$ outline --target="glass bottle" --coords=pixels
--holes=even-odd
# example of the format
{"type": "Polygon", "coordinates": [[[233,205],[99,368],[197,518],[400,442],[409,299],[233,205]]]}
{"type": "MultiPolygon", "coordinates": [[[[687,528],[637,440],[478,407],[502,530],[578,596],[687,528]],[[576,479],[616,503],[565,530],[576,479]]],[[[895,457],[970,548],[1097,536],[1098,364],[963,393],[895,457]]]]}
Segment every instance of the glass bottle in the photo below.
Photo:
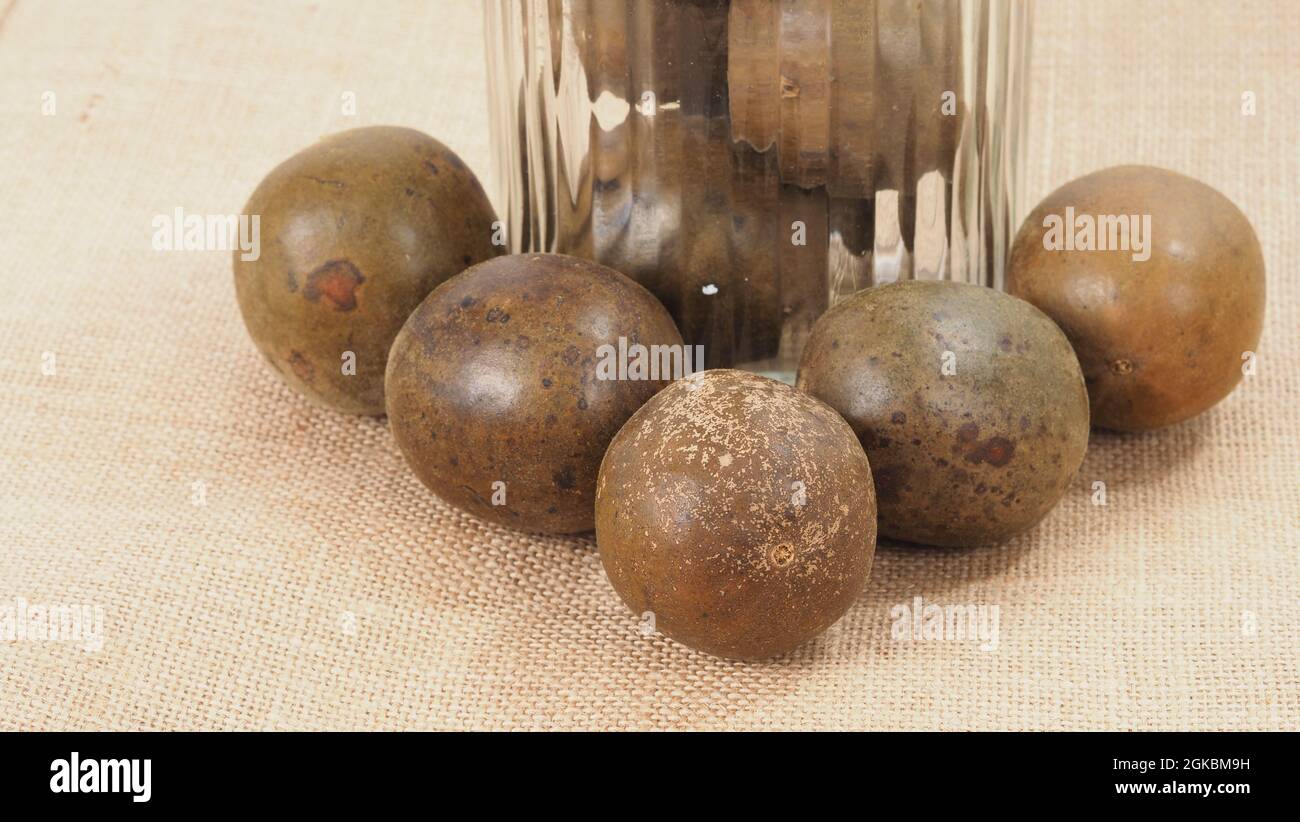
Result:
{"type": "Polygon", "coordinates": [[[552,251],[589,257],[623,272],[651,290],[671,310],[687,344],[703,344],[707,367],[743,367],[790,381],[811,325],[828,306],[862,288],[906,278],[948,278],[999,287],[1021,204],[1030,3],[1022,0],[485,0],[493,152],[511,251],[552,251]]]}

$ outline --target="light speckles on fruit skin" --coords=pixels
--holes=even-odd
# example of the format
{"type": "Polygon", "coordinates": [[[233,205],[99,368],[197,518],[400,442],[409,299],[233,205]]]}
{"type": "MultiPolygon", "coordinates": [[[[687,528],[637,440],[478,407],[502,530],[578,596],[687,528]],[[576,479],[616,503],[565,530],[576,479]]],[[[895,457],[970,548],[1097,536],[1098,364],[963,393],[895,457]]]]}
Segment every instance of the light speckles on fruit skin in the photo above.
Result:
{"type": "Polygon", "coordinates": [[[1148,430],[1190,419],[1224,399],[1242,379],[1242,352],[1257,350],[1263,326],[1266,288],[1263,254],[1249,220],[1231,201],[1210,186],[1174,172],[1147,166],[1121,166],[1104,169],[1069,182],[1050,194],[1026,219],[1012,247],[1007,274],[1007,290],[1039,307],[1059,324],[1074,347],[1087,381],[1095,426],[1122,431],[1148,430]],[[1044,218],[1049,213],[1061,215],[1071,206],[1080,215],[1150,215],[1149,260],[1135,261],[1130,251],[1056,251],[1043,248],[1044,218]]]}
{"type": "Polygon", "coordinates": [[[532,254],[500,257],[466,271],[437,288],[409,318],[392,347],[386,384],[390,427],[413,473],[442,499],[476,516],[526,531],[572,533],[592,530],[597,470],[606,447],[625,421],[667,382],[644,380],[600,380],[596,372],[599,347],[616,346],[620,336],[649,346],[683,344],[670,315],[647,290],[610,268],[565,255],[532,254]],[[505,482],[505,505],[492,505],[493,482],[505,482]]]}
{"type": "Polygon", "coordinates": [[[870,466],[851,429],[830,408],[786,385],[744,372],[713,369],[672,384],[642,407],[615,437],[603,460],[597,486],[596,529],[602,562],[615,589],[635,613],[654,612],[657,630],[691,647],[725,658],[764,659],[784,653],[822,632],[843,614],[864,589],[875,548],[875,509],[870,466]]]}
{"type": "Polygon", "coordinates": [[[289,385],[315,403],[346,413],[378,415],[384,412],[383,381],[388,350],[406,318],[436,285],[471,264],[502,253],[491,241],[494,212],[477,179],[443,144],[415,130],[392,127],[367,127],[330,135],[280,164],[260,183],[243,211],[260,217],[261,256],[246,262],[238,249],[232,255],[236,292],[243,319],[256,346],[289,385]],[[344,352],[353,353],[356,373],[344,373],[344,352]],[[440,175],[429,173],[429,162],[444,167],[440,175]]]}
{"type": "Polygon", "coordinates": [[[803,353],[797,385],[837,409],[858,434],[874,469],[881,535],[916,543],[957,547],[1000,542],[1035,525],[1061,499],[1082,461],[1088,438],[1088,404],[1082,376],[1067,339],[1049,319],[1026,302],[986,288],[949,282],[906,282],[864,290],[829,310],[816,325],[803,353]],[[952,353],[955,374],[943,374],[946,353],[952,353]]]}

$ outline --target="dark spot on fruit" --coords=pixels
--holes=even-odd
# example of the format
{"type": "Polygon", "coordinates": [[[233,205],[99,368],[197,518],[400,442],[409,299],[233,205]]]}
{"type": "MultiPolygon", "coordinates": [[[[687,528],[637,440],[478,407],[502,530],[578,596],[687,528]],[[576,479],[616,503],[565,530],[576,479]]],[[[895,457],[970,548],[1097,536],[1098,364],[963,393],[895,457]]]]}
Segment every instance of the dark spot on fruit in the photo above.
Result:
{"type": "Polygon", "coordinates": [[[567,465],[553,475],[553,481],[556,487],[562,490],[568,490],[575,487],[575,480],[572,467],[567,465]]]}
{"type": "Polygon", "coordinates": [[[541,382],[544,388],[550,388],[553,384],[551,379],[544,377],[541,382]]]}
{"type": "Polygon", "coordinates": [[[1125,375],[1130,373],[1135,370],[1135,366],[1131,361],[1124,359],[1118,359],[1110,362],[1110,368],[1113,373],[1117,375],[1125,375]]]}
{"type": "Polygon", "coordinates": [[[598,193],[617,191],[620,187],[620,181],[616,178],[605,181],[597,179],[593,181],[593,190],[598,193]]]}
{"type": "Polygon", "coordinates": [[[581,352],[576,346],[570,345],[565,350],[561,356],[562,361],[567,365],[571,366],[577,363],[581,358],[581,352]]]}
{"type": "Polygon", "coordinates": [[[431,173],[435,175],[439,174],[439,170],[435,164],[430,161],[425,160],[423,164],[431,173]]]}
{"type": "Polygon", "coordinates": [[[838,340],[833,340],[831,346],[833,350],[838,349],[840,344],[838,340]]]}
{"type": "Polygon", "coordinates": [[[505,324],[509,322],[510,317],[509,313],[498,307],[494,307],[489,309],[486,315],[486,321],[490,323],[496,323],[505,324]]]}
{"type": "Polygon", "coordinates": [[[467,309],[473,306],[476,302],[475,298],[471,296],[467,296],[461,300],[459,305],[463,309],[467,309]]]}
{"type": "Polygon", "coordinates": [[[1019,427],[1022,432],[1028,429],[1030,422],[1029,418],[1026,416],[1022,416],[1019,421],[1019,427]]]}
{"type": "Polygon", "coordinates": [[[975,489],[976,494],[984,494],[988,490],[986,483],[979,483],[975,489]]]}
{"type": "Polygon", "coordinates": [[[999,341],[999,347],[1002,351],[1007,352],[1011,351],[1013,347],[1012,341],[1009,336],[1003,335],[999,341]]]}
{"type": "Polygon", "coordinates": [[[968,422],[959,427],[957,431],[958,441],[966,443],[973,442],[979,437],[979,425],[973,422],[968,422]]]}
{"type": "Polygon", "coordinates": [[[894,424],[904,424],[906,421],[906,416],[904,412],[900,411],[895,411],[891,416],[891,422],[894,424]]]}
{"type": "Polygon", "coordinates": [[[341,259],[326,262],[308,275],[302,292],[305,299],[317,304],[323,299],[339,311],[351,311],[357,307],[356,291],[366,278],[349,260],[341,259]]]}
{"type": "Polygon", "coordinates": [[[911,445],[914,446],[919,446],[921,445],[921,441],[918,437],[917,439],[912,439],[911,441],[911,445]]]}
{"type": "Polygon", "coordinates": [[[467,266],[471,265],[473,261],[472,256],[468,255],[464,255],[462,259],[463,263],[467,266]]]}
{"type": "Polygon", "coordinates": [[[992,437],[982,443],[968,454],[966,460],[975,464],[987,463],[996,467],[1005,466],[1011,459],[1015,450],[1015,443],[1003,437],[992,437]]]}
{"type": "Polygon", "coordinates": [[[289,365],[293,371],[302,381],[310,383],[314,378],[315,372],[314,365],[307,359],[303,353],[297,350],[292,350],[288,362],[289,365]]]}
{"type": "Polygon", "coordinates": [[[404,189],[406,197],[413,197],[416,193],[414,189],[408,187],[404,189]]]}
{"type": "Polygon", "coordinates": [[[910,469],[905,465],[897,464],[882,467],[873,473],[877,498],[881,502],[892,504],[898,502],[900,493],[910,474],[910,469]]]}
{"type": "Polygon", "coordinates": [[[588,404],[585,398],[579,398],[577,403],[577,407],[581,410],[588,410],[588,404]]]}

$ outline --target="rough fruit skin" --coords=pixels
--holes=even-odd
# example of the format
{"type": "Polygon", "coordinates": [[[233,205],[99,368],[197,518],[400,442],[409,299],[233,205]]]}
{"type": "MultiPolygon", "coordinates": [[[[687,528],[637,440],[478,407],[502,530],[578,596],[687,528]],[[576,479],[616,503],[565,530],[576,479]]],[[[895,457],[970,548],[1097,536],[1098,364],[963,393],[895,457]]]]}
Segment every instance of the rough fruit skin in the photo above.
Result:
{"type": "Polygon", "coordinates": [[[255,190],[244,211],[260,217],[262,255],[255,261],[244,261],[236,250],[233,261],[237,299],[248,331],[259,349],[290,386],[316,403],[346,413],[377,415],[384,413],[383,383],[388,349],[407,316],[436,285],[469,266],[498,255],[503,250],[491,244],[495,214],[477,179],[455,154],[434,139],[413,129],[371,126],[335,134],[302,151],[273,170],[255,190]],[[345,373],[345,352],[355,355],[355,374],[345,373]]]}
{"type": "Polygon", "coordinates": [[[835,408],[853,428],[872,463],[881,535],[911,542],[953,547],[998,543],[1033,526],[1061,499],[1081,464],[1089,436],[1088,402],[1080,368],[1066,338],[1050,319],[1029,304],[989,288],[943,281],[910,281],[867,289],[834,306],[816,323],[802,356],[796,385],[835,408]]]}
{"type": "Polygon", "coordinates": [[[1026,219],[1013,246],[1006,283],[1008,291],[1036,305],[1059,324],[1075,348],[1088,385],[1094,425],[1118,431],[1142,431],[1178,423],[1204,412],[1228,395],[1242,378],[1243,352],[1257,350],[1263,324],[1265,301],[1264,261],[1257,238],[1246,216],[1221,193],[1194,179],[1155,167],[1119,166],[1086,175],[1055,190],[1026,219]],[[1073,206],[1076,214],[1151,215],[1150,260],[1135,261],[1130,251],[1069,251],[1044,249],[1044,217],[1050,213],[1064,215],[1066,206],[1073,206]]]}
{"type": "Polygon", "coordinates": [[[394,342],[387,377],[389,425],[409,465],[422,482],[445,501],[486,520],[529,531],[567,534],[592,530],[597,470],[607,445],[626,420],[668,380],[599,380],[597,370],[601,345],[617,346],[620,335],[633,344],[682,346],[681,338],[668,312],[648,291],[613,269],[565,255],[535,254],[499,257],[469,269],[438,287],[412,314],[394,342]],[[504,491],[504,504],[493,504],[494,492],[504,491]]]}
{"type": "Polygon", "coordinates": [[[613,440],[601,466],[596,505],[596,532],[600,556],[610,582],[635,615],[653,612],[656,630],[697,650],[727,658],[764,659],[785,653],[824,631],[845,613],[865,588],[875,551],[876,513],[870,466],[851,429],[829,407],[787,385],[746,372],[711,369],[671,384],[636,413],[613,440]]]}

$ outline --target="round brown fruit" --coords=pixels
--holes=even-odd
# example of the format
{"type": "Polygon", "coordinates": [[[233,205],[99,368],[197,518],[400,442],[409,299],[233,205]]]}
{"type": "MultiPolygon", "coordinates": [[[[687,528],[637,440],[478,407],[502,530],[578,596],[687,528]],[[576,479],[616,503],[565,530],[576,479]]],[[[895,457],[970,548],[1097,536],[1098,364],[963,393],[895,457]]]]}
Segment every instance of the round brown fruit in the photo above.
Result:
{"type": "Polygon", "coordinates": [[[419,479],[445,501],[484,519],[532,532],[572,533],[592,530],[597,470],[607,445],[626,420],[674,375],[663,371],[662,345],[684,357],[682,340],[668,312],[648,291],[618,272],[592,262],[562,255],[537,254],[502,257],[477,265],[441,285],[412,314],[393,344],[387,375],[388,414],[396,442],[419,479]],[[621,379],[615,367],[621,337],[627,341],[627,378],[621,379]],[[659,354],[653,372],[640,369],[648,360],[634,345],[659,354]]]}
{"type": "Polygon", "coordinates": [[[388,349],[407,316],[436,285],[465,268],[502,252],[492,242],[494,212],[475,176],[454,153],[434,139],[412,129],[371,126],[335,134],[302,151],[274,169],[255,190],[244,211],[260,218],[261,255],[247,262],[234,252],[234,274],[238,302],[252,340],[288,384],[316,403],[342,412],[375,415],[384,413],[383,380],[388,349]]]}
{"type": "Polygon", "coordinates": [[[1188,177],[1154,167],[1122,166],[1102,170],[1067,183],[1046,198],[1025,221],[1013,246],[1007,277],[1007,290],[1039,307],[1059,324],[1075,348],[1087,383],[1095,426],[1122,431],[1146,430],[1181,422],[1205,411],[1227,396],[1241,379],[1243,360],[1258,347],[1266,304],[1264,264],[1260,246],[1248,220],[1235,205],[1215,189],[1188,177]],[[1064,234],[1054,238],[1045,223],[1054,214],[1064,223],[1067,207],[1098,222],[1093,243],[1110,234],[1097,218],[1125,215],[1130,221],[1128,250],[1051,250],[1064,244],[1064,234]],[[1134,219],[1146,245],[1145,251],[1135,250],[1134,219]]]}
{"type": "Polygon", "coordinates": [[[726,658],[761,659],[783,654],[821,633],[844,614],[864,590],[875,549],[876,513],[871,473],[867,459],[848,425],[825,404],[782,383],[741,371],[711,370],[677,381],[648,402],[614,438],[601,466],[596,505],[596,533],[602,563],[614,588],[635,614],[653,613],[656,630],[692,648],[726,658]]]}
{"type": "Polygon", "coordinates": [[[1082,462],[1089,435],[1088,400],[1079,366],[1066,338],[1051,320],[1027,303],[989,288],[944,281],[911,281],[867,289],[831,308],[817,323],[804,350],[796,384],[836,409],[852,426],[872,463],[882,535],[911,542],[944,546],[968,546],[1000,542],[1035,525],[1061,499],[1082,462]]]}

